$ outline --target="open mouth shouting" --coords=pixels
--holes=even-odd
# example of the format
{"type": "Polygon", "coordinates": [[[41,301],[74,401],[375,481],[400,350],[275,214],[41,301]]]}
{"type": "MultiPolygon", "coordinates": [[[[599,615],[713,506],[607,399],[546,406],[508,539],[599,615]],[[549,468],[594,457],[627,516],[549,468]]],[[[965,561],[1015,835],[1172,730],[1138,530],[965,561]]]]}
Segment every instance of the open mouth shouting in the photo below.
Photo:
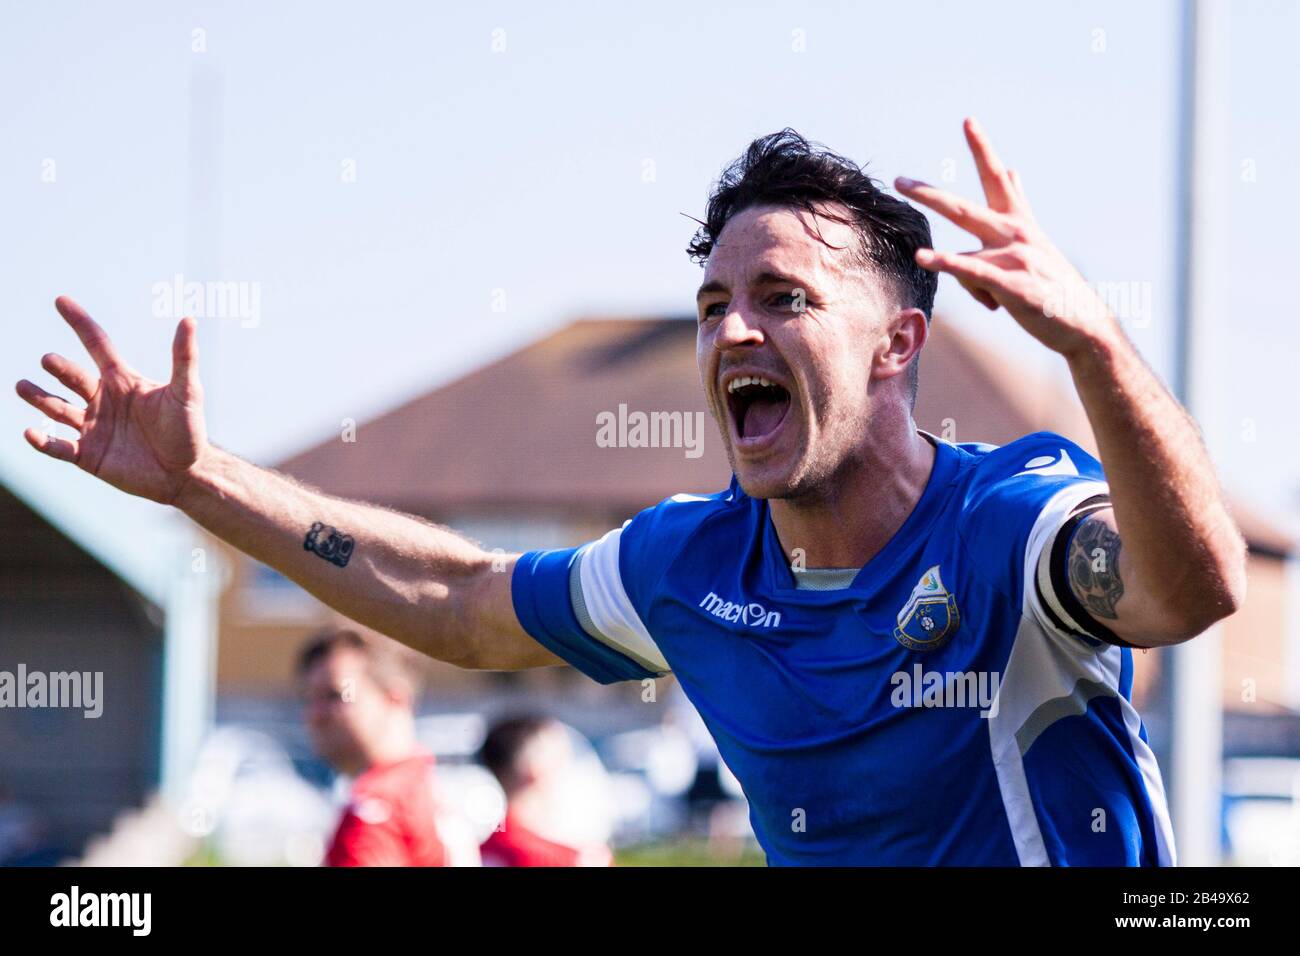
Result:
{"type": "Polygon", "coordinates": [[[786,387],[767,375],[756,373],[733,372],[725,376],[722,384],[730,419],[733,441],[738,450],[757,451],[774,444],[786,420],[791,406],[791,393],[786,387]]]}

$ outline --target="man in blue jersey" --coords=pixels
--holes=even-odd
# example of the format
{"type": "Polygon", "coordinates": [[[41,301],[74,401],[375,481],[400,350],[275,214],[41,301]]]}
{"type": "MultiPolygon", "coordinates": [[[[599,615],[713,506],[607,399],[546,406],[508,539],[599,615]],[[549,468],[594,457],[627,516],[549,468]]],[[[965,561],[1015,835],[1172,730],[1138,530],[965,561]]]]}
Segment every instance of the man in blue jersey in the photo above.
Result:
{"type": "Polygon", "coordinates": [[[985,205],[903,178],[896,189],[974,234],[982,248],[964,255],[933,251],[925,216],[879,189],[857,166],[787,130],[758,140],[722,175],[689,252],[705,266],[698,299],[700,377],[735,472],[729,488],[711,496],[676,495],[584,547],[500,558],[448,531],[390,510],[332,498],[236,458],[205,439],[193,319],[178,325],[171,382],[150,383],[124,363],[101,328],[71,299],[56,302],[100,368],[98,379],[56,354],[42,365],[87,404],[82,408],[24,381],[18,393],[80,436],[72,442],[28,430],[30,444],[134,494],[174,505],[220,537],[285,574],[348,616],[438,658],[471,668],[516,669],[568,662],[602,683],[675,674],[749,797],[753,827],[772,864],[1172,865],[1175,854],[1160,774],[1129,696],[1132,648],[1185,642],[1238,607],[1245,591],[1244,549],[1194,424],[1139,358],[1109,311],[1036,225],[1016,174],[1004,168],[973,120],[965,128],[983,186],[985,205]],[[911,409],[939,271],[949,273],[989,309],[1004,308],[1032,335],[1065,358],[1096,435],[1101,463],[1060,435],[1034,433],[1002,447],[951,443],[916,429],[911,409]]]}

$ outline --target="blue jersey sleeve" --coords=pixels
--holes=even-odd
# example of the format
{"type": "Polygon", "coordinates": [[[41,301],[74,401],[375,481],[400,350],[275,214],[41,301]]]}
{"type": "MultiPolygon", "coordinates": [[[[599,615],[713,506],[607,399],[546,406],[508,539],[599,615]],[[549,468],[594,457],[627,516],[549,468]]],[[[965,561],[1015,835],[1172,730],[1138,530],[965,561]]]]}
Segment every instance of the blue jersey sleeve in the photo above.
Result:
{"type": "Polygon", "coordinates": [[[541,644],[592,679],[605,684],[626,680],[637,680],[657,676],[658,672],[615,643],[590,632],[579,616],[584,607],[574,601],[574,582],[580,582],[583,550],[593,547],[595,543],[582,548],[535,551],[524,554],[516,565],[512,580],[512,600],[517,617],[526,631],[541,644]]]}
{"type": "Polygon", "coordinates": [[[1055,432],[1036,432],[987,453],[968,487],[960,533],[967,553],[971,555],[978,572],[1010,597],[1019,597],[1027,611],[1054,635],[1095,646],[1114,637],[1082,611],[1065,584],[1067,543],[1080,515],[1109,506],[1109,487],[1099,461],[1079,446],[1055,432]]]}
{"type": "Polygon", "coordinates": [[[517,562],[512,581],[512,599],[518,619],[529,634],[557,655],[600,683],[651,678],[669,673],[671,669],[650,631],[651,609],[666,569],[693,532],[714,509],[734,500],[735,488],[715,496],[677,495],[645,510],[624,525],[579,548],[528,552],[517,562]]]}

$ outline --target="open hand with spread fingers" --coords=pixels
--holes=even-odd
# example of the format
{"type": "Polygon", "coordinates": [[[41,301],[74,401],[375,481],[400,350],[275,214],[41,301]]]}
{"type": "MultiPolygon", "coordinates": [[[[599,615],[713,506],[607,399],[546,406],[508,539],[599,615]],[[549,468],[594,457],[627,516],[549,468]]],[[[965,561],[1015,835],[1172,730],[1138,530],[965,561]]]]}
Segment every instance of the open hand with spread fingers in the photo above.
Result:
{"type": "Polygon", "coordinates": [[[976,299],[993,311],[1002,305],[1029,333],[1053,350],[1069,357],[1101,338],[1116,334],[1118,326],[1108,307],[1039,227],[1032,213],[1017,173],[1004,167],[977,121],[968,117],[963,128],[976,163],[987,206],[905,177],[896,178],[895,187],[904,195],[944,216],[980,240],[983,248],[967,253],[942,252],[931,249],[917,250],[916,260],[923,268],[953,275],[976,299]]]}
{"type": "Polygon", "coordinates": [[[26,429],[24,436],[35,449],[54,458],[67,461],[126,492],[166,504],[174,503],[207,445],[197,367],[196,325],[193,317],[180,320],[173,343],[173,374],[169,383],[157,383],[145,378],[123,361],[104,330],[74,301],[64,295],[56,300],[55,307],[79,337],[99,370],[98,380],[69,359],[50,352],[42,358],[42,367],[87,404],[82,408],[25,379],[17,382],[17,394],[52,420],[79,431],[77,440],[58,439],[35,428],[26,429]]]}

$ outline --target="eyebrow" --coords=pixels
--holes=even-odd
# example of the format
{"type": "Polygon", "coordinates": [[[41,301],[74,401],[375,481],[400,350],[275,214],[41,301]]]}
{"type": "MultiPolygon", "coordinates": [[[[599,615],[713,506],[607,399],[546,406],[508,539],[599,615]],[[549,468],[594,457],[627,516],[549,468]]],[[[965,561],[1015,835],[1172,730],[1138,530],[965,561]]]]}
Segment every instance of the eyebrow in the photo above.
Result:
{"type": "MultiPolygon", "coordinates": [[[[753,284],[758,286],[778,284],[785,285],[791,285],[801,288],[807,288],[808,284],[788,275],[771,271],[764,271],[756,277],[753,284]]],[[[697,292],[697,301],[707,295],[723,292],[728,292],[729,288],[719,280],[712,280],[703,284],[697,292]]]]}

